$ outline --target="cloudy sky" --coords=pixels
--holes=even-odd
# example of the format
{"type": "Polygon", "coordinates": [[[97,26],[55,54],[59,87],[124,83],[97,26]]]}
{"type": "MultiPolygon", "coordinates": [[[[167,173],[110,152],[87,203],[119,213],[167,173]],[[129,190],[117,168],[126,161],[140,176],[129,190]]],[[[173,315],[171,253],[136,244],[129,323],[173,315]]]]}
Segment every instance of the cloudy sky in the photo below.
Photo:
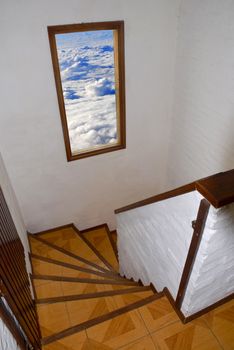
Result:
{"type": "Polygon", "coordinates": [[[117,139],[116,107],[115,100],[114,54],[113,49],[113,31],[109,30],[99,31],[80,32],[63,34],[57,34],[56,39],[65,105],[72,153],[74,154],[91,148],[97,146],[116,143],[117,139]]]}

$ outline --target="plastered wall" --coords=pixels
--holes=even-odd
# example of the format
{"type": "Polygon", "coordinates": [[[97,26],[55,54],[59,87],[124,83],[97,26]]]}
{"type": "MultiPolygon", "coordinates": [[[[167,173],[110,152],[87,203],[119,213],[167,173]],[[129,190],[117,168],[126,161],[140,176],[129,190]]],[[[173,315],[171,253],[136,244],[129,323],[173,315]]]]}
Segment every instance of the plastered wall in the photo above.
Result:
{"type": "Polygon", "coordinates": [[[174,87],[174,102],[172,108],[172,118],[168,166],[168,188],[175,187],[181,184],[219,172],[234,168],[234,78],[234,44],[234,2],[230,0],[205,0],[201,1],[193,0],[182,0],[178,25],[176,64],[174,87]]]}
{"type": "Polygon", "coordinates": [[[135,201],[160,191],[164,185],[168,147],[170,115],[170,106],[172,102],[172,86],[175,57],[177,19],[179,0],[149,0],[145,2],[138,0],[49,0],[32,1],[28,0],[3,0],[1,4],[0,19],[0,31],[3,53],[0,66],[1,84],[0,88],[1,104],[0,133],[0,147],[28,229],[33,232],[73,222],[80,228],[84,228],[107,222],[111,229],[115,227],[113,210],[127,203],[135,201]],[[56,93],[46,26],[50,25],[112,20],[125,20],[126,99],[127,149],[67,163],[56,93]]]}
{"type": "MultiPolygon", "coordinates": [[[[157,291],[162,291],[164,287],[168,288],[175,300],[176,298],[193,231],[190,223],[196,219],[199,206],[202,196],[195,191],[191,193],[121,213],[117,215],[118,248],[121,273],[129,278],[141,279],[144,284],[153,283],[157,291]]],[[[234,204],[218,209],[210,207],[208,216],[200,245],[187,288],[182,306],[182,312],[188,316],[228,296],[234,292],[234,204]]]]}
{"type": "Polygon", "coordinates": [[[168,288],[175,299],[176,296],[192,235],[193,231],[191,222],[196,219],[198,209],[201,196],[196,192],[192,192],[187,194],[121,213],[117,215],[118,248],[120,264],[120,271],[129,278],[140,279],[146,284],[153,283],[155,287],[158,291],[162,291],[164,287],[168,288]]]}
{"type": "Polygon", "coordinates": [[[234,204],[223,207],[220,209],[216,209],[211,206],[209,212],[203,236],[187,289],[182,308],[183,313],[186,315],[192,314],[228,296],[234,292],[234,208],[234,204]]]}

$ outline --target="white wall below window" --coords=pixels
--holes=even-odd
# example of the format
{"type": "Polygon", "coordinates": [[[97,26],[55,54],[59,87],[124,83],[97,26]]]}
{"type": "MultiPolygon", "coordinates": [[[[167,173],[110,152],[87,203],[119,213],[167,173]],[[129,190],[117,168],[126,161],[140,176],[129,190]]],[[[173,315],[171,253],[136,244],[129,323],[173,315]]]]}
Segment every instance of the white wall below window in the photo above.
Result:
{"type": "Polygon", "coordinates": [[[0,145],[7,169],[20,204],[27,229],[33,232],[73,222],[82,228],[108,222],[111,228],[115,227],[114,209],[161,191],[165,185],[170,119],[170,108],[172,101],[172,87],[175,57],[177,20],[179,0],[149,0],[145,2],[138,0],[49,0],[32,1],[5,0],[1,1],[0,35],[3,42],[0,69],[2,85],[0,91],[1,99],[0,145]],[[127,149],[67,163],[52,66],[47,31],[47,26],[51,25],[112,20],[125,20],[126,103],[127,149]]]}

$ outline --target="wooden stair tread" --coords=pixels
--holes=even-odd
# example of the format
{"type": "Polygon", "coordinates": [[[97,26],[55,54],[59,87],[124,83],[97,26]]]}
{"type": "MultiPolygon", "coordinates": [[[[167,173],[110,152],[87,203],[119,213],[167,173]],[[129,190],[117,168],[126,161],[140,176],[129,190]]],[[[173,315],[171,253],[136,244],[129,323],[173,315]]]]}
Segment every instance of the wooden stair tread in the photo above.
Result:
{"type": "Polygon", "coordinates": [[[37,299],[66,296],[65,297],[72,295],[81,294],[95,293],[107,291],[117,291],[135,288],[140,286],[138,285],[131,284],[120,285],[122,284],[94,283],[72,283],[57,281],[35,280],[34,281],[35,296],[37,299]]]}
{"type": "MultiPolygon", "coordinates": [[[[58,328],[57,332],[52,333],[45,336],[43,330],[43,326],[42,329],[43,338],[42,341],[42,345],[46,345],[58,340],[89,328],[103,322],[119,316],[130,311],[140,307],[154,301],[162,296],[161,294],[154,294],[138,301],[123,307],[114,309],[99,316],[94,316],[95,312],[93,313],[93,317],[85,321],[83,321],[77,324],[74,323],[73,326],[67,328],[62,330],[58,328]]],[[[103,306],[106,307],[106,306],[103,302],[103,305],[99,305],[104,311],[103,306]]],[[[111,301],[109,304],[109,309],[111,309],[111,301]]],[[[49,305],[54,308],[55,305],[49,305]]],[[[39,320],[40,318],[40,311],[39,313],[39,320]]],[[[49,327],[50,331],[52,329],[49,327]]],[[[72,324],[74,320],[73,319],[72,324]]],[[[103,300],[105,299],[100,299],[103,300]]]]}
{"type": "Polygon", "coordinates": [[[110,233],[107,225],[101,225],[100,227],[87,230],[81,231],[81,234],[91,243],[93,247],[95,247],[104,258],[112,265],[117,272],[118,270],[118,262],[112,243],[110,239],[110,233]]]}
{"type": "MultiPolygon", "coordinates": [[[[95,253],[84,241],[80,236],[79,232],[75,226],[72,224],[68,226],[68,227],[52,231],[53,232],[44,232],[38,235],[39,238],[42,238],[47,241],[78,255],[83,258],[98,265],[103,266],[103,262],[95,253]]],[[[111,269],[112,267],[106,266],[107,269],[111,269]]]]}
{"type": "Polygon", "coordinates": [[[34,282],[35,280],[46,281],[58,281],[66,283],[66,282],[71,283],[82,283],[101,284],[122,285],[131,285],[129,286],[136,285],[140,285],[138,284],[140,283],[125,279],[119,280],[93,278],[94,279],[89,278],[64,276],[60,275],[33,274],[32,273],[31,278],[34,282]]]}
{"type": "Polygon", "coordinates": [[[41,344],[45,345],[73,334],[80,333],[87,328],[115,317],[162,297],[161,293],[156,293],[150,286],[145,287],[138,283],[122,277],[118,274],[118,263],[116,245],[106,225],[79,232],[74,225],[70,224],[65,227],[42,233],[35,236],[29,236],[32,253],[30,255],[33,271],[31,277],[34,287],[36,299],[36,304],[40,327],[43,337],[41,344]]]}
{"type": "MultiPolygon", "coordinates": [[[[112,271],[107,272],[97,271],[99,270],[94,270],[81,266],[75,265],[58,260],[38,255],[32,253],[30,256],[32,260],[37,260],[51,264],[57,265],[69,270],[73,270],[90,274],[103,277],[117,279],[122,279],[124,278],[120,276],[111,272],[112,271]]],[[[65,269],[65,273],[66,275],[66,271],[65,269]]]]}
{"type": "MultiPolygon", "coordinates": [[[[65,305],[68,313],[70,322],[72,326],[85,322],[89,321],[91,319],[96,318],[108,313],[141,301],[155,295],[152,291],[147,290],[147,291],[132,293],[133,294],[119,295],[109,296],[98,298],[87,299],[72,301],[68,301],[63,303],[49,304],[36,304],[39,317],[39,321],[40,325],[45,326],[47,330],[50,329],[56,329],[52,327],[55,321],[53,314],[58,315],[60,312],[63,305],[65,305]],[[127,295],[131,295],[134,294],[135,298],[125,299],[125,302],[122,301],[122,297],[127,295]]],[[[60,326],[61,326],[59,322],[58,330],[60,326]]]]}
{"type": "Polygon", "coordinates": [[[85,266],[88,268],[105,272],[109,271],[102,262],[100,262],[97,258],[97,262],[93,262],[89,260],[82,257],[75,252],[57,245],[53,242],[51,242],[37,235],[30,234],[29,236],[31,251],[32,253],[47,257],[52,258],[80,266],[85,266]]]}
{"type": "MultiPolygon", "coordinates": [[[[137,286],[139,287],[135,287],[118,289],[112,290],[114,289],[107,290],[90,292],[88,293],[84,292],[79,294],[63,295],[50,297],[38,298],[34,301],[38,304],[50,304],[63,302],[67,302],[79,300],[83,300],[101,298],[111,296],[122,295],[134,293],[141,293],[145,291],[150,291],[152,295],[152,291],[150,286],[142,287],[144,286],[137,286]]],[[[129,298],[130,301],[133,298],[129,298]]]]}

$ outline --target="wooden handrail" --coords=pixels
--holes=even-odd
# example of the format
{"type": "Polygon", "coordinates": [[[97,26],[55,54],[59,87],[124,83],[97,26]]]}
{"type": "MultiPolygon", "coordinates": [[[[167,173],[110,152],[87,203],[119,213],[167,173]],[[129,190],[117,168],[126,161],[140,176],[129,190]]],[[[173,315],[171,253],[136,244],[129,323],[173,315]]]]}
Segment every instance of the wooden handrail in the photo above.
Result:
{"type": "Polygon", "coordinates": [[[151,204],[174,197],[191,192],[195,190],[196,189],[195,184],[195,182],[191,182],[193,183],[190,183],[172,190],[153,196],[148,198],[129,205],[123,207],[116,210],[115,209],[115,214],[117,214],[123,212],[140,207],[151,204]]]}
{"type": "Polygon", "coordinates": [[[115,210],[115,214],[121,213],[130,210],[147,205],[171,198],[191,192],[196,190],[202,194],[215,208],[219,208],[225,205],[232,203],[234,200],[234,169],[228,171],[215,174],[198,180],[180,187],[148,198],[120,208],[115,210]]]}

